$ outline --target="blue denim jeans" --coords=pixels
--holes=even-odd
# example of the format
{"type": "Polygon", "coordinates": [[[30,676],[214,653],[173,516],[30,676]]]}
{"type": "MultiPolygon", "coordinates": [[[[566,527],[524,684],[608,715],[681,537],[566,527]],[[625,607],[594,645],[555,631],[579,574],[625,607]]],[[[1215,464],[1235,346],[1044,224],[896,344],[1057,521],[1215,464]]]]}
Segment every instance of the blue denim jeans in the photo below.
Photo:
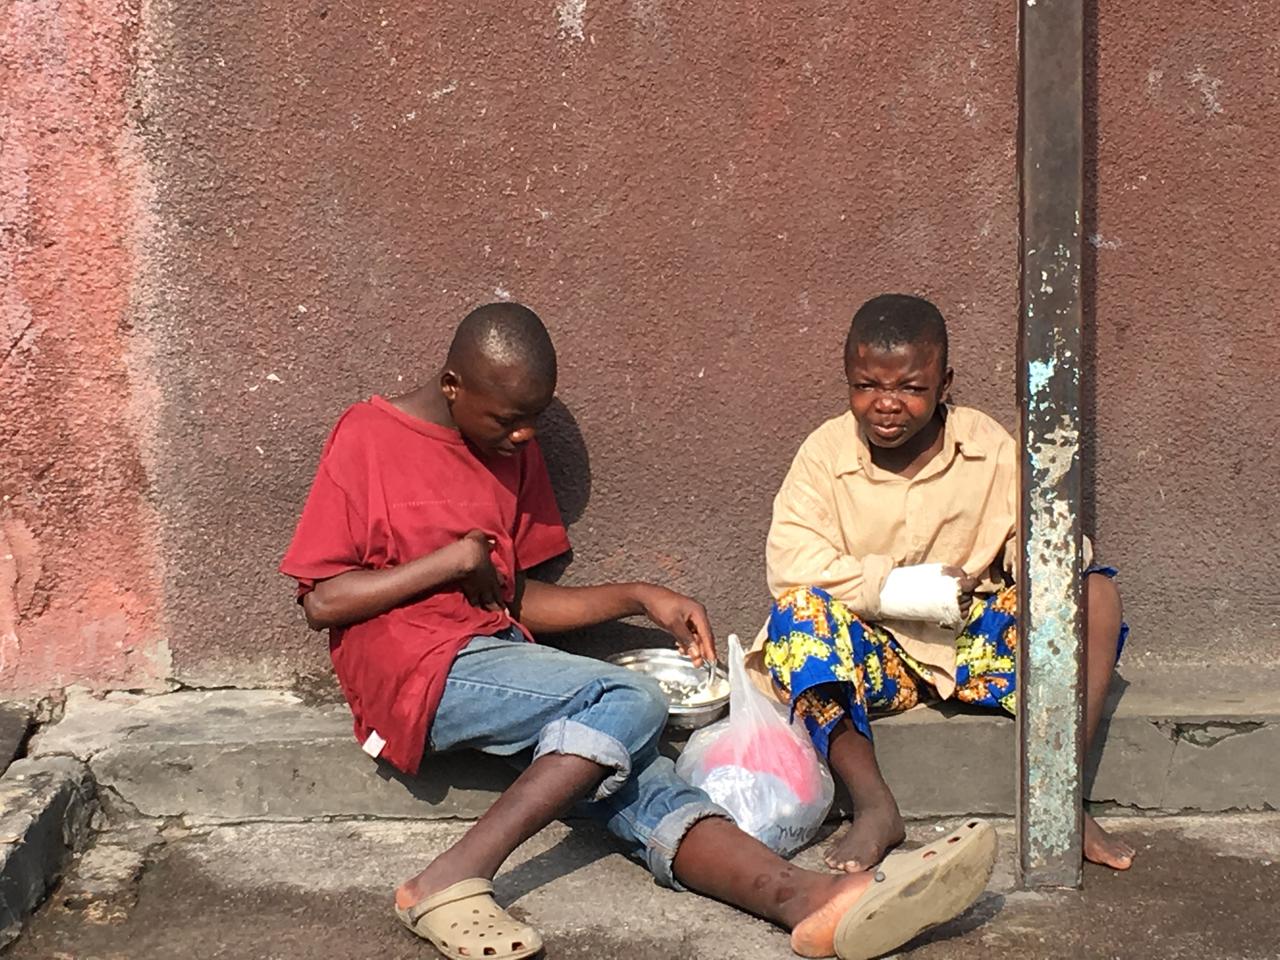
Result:
{"type": "Polygon", "coordinates": [[[528,642],[514,628],[497,637],[474,637],[455,659],[429,737],[429,750],[440,751],[469,748],[508,758],[520,768],[549,753],[581,756],[612,770],[581,809],[626,844],[632,856],[646,864],[659,883],[677,888],[671,864],[684,835],[697,821],[710,816],[730,817],[703,792],[677,777],[672,761],[658,754],[658,741],[667,717],[667,700],[651,678],[607,663],[528,642]]]}

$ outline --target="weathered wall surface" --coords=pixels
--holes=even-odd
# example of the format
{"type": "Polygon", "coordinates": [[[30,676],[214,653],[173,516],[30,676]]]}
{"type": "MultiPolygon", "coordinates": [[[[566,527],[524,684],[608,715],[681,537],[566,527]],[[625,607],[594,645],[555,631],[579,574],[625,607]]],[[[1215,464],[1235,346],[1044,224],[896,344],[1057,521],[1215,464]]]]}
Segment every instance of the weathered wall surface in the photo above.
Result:
{"type": "Polygon", "coordinates": [[[1276,123],[1280,91],[1280,5],[1259,0],[1228,7],[1213,3],[1136,5],[1107,0],[1099,4],[1096,56],[1097,214],[1090,247],[1096,269],[1096,325],[1093,346],[1096,439],[1092,457],[1097,505],[1097,532],[1108,556],[1123,566],[1127,606],[1138,632],[1128,657],[1239,664],[1280,662],[1280,603],[1275,590],[1280,562],[1280,528],[1275,505],[1280,489],[1280,271],[1280,130],[1276,123]]]}
{"type": "MultiPolygon", "coordinates": [[[[931,295],[952,321],[959,398],[1015,423],[1012,336],[1017,321],[1016,8],[1004,2],[728,4],[530,0],[501,5],[148,2],[136,50],[132,8],[103,1],[75,8],[99,25],[91,68],[43,72],[31,64],[62,64],[75,45],[33,47],[17,19],[66,4],[8,6],[4,68],[29,94],[5,82],[5,121],[49,170],[98,173],[69,187],[52,175],[19,195],[11,132],[3,139],[5,319],[14,348],[4,376],[24,393],[6,414],[22,455],[5,463],[6,522],[21,521],[48,560],[39,581],[51,607],[16,611],[26,679],[0,675],[7,686],[87,675],[108,686],[172,673],[191,682],[278,682],[324,670],[324,642],[304,629],[275,570],[330,424],[348,402],[431,378],[453,325],[472,304],[510,295],[538,309],[560,345],[563,381],[545,441],[578,554],[565,579],[656,578],[704,597],[720,630],[752,631],[764,614],[762,547],[772,494],[802,436],[845,402],[837,351],[850,310],[872,293],[902,288],[931,295]],[[73,195],[105,205],[62,215],[92,256],[11,235],[22,211],[73,195]],[[77,656],[102,602],[149,655],[92,666],[77,656]],[[58,81],[79,92],[58,105],[76,116],[54,136],[37,115],[58,81]],[[36,484],[46,460],[68,480],[36,484]],[[54,358],[75,332],[73,369],[54,358]],[[27,264],[27,287],[13,287],[14,264],[27,264]]],[[[1107,558],[1124,567],[1136,656],[1162,661],[1280,659],[1275,598],[1235,587],[1253,577],[1271,583],[1279,558],[1267,505],[1276,491],[1275,241],[1280,202],[1274,186],[1277,10],[1257,0],[1230,15],[1202,3],[1156,12],[1104,0],[1099,15],[1094,330],[1096,527],[1107,558]]]]}
{"type": "Polygon", "coordinates": [[[173,4],[159,21],[157,95],[144,123],[168,242],[159,285],[173,296],[150,322],[166,392],[159,485],[169,493],[165,514],[175,661],[180,673],[223,679],[277,678],[319,656],[324,644],[301,628],[285,583],[273,576],[326,432],[343,406],[374,391],[393,391],[434,375],[449,333],[470,305],[508,295],[535,306],[556,336],[562,356],[561,413],[586,444],[550,442],[578,555],[570,579],[657,578],[705,597],[720,628],[752,631],[767,611],[761,555],[771,496],[800,438],[844,402],[837,346],[852,306],[887,286],[929,291],[955,320],[965,396],[1012,410],[1011,353],[994,347],[1015,316],[1014,65],[1012,21],[1002,4],[974,0],[952,10],[917,1],[873,17],[858,3],[688,5],[590,2],[440,5],[428,17],[419,4],[173,4]]]}
{"type": "Polygon", "coordinates": [[[0,689],[45,690],[78,681],[117,687],[148,686],[169,673],[167,647],[158,614],[162,605],[156,508],[146,474],[150,412],[159,401],[148,367],[146,345],[132,334],[139,231],[146,231],[146,175],[127,114],[139,17],[135,1],[91,0],[80,3],[7,2],[0,7],[0,381],[4,395],[0,407],[0,689]]]}

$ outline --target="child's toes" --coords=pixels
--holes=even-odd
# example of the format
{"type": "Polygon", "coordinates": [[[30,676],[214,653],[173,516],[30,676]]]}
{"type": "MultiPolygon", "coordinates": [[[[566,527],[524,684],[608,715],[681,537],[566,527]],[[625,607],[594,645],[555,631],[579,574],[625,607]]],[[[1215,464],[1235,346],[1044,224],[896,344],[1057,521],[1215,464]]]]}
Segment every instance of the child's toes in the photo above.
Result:
{"type": "Polygon", "coordinates": [[[831,869],[838,872],[853,873],[863,872],[866,868],[856,860],[844,860],[828,857],[825,860],[826,865],[831,869]]]}

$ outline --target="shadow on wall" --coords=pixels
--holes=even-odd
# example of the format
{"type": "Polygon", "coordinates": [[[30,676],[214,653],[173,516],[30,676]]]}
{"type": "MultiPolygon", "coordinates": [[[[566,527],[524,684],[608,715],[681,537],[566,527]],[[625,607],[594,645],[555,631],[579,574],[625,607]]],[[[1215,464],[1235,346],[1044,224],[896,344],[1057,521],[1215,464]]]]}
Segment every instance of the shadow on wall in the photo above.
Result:
{"type": "MultiPolygon", "coordinates": [[[[562,517],[567,526],[582,519],[589,504],[592,490],[592,475],[588,449],[577,420],[565,404],[557,398],[552,401],[539,420],[538,441],[542,449],[562,517]]],[[[603,658],[620,651],[648,647],[670,648],[674,643],[669,635],[644,621],[634,622],[612,622],[593,628],[540,638],[541,642],[582,655],[603,658]]],[[[572,551],[537,567],[531,574],[538,580],[555,583],[564,577],[575,556],[572,551]]]]}
{"type": "MultiPolygon", "coordinates": [[[[555,398],[543,413],[538,424],[538,441],[543,453],[563,521],[567,526],[575,523],[583,516],[590,501],[592,481],[589,453],[576,418],[560,399],[555,398]]],[[[537,567],[536,579],[552,582],[560,581],[574,555],[570,552],[537,567]]]]}
{"type": "Polygon", "coordinates": [[[539,421],[538,442],[542,449],[562,516],[566,524],[573,524],[583,516],[590,500],[592,480],[588,449],[576,419],[563,402],[556,397],[543,413],[539,421]]]}

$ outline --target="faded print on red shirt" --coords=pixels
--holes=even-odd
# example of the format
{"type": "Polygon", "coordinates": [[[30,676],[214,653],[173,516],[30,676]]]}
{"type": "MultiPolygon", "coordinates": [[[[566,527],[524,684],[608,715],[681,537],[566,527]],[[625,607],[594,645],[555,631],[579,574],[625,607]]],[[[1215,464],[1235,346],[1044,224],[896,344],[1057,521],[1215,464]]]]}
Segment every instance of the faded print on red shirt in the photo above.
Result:
{"type": "MultiPolygon", "coordinates": [[[[494,539],[493,563],[507,583],[507,602],[514,598],[514,575],[570,549],[542,455],[534,441],[511,458],[480,459],[457,431],[414,418],[379,396],[348,408],[330,434],[298,526],[281,564],[281,572],[298,580],[300,597],[319,581],[356,569],[381,569],[404,563],[443,547],[478,528],[494,539]]],[[[444,585],[422,598],[364,622],[330,630],[330,653],[341,687],[353,713],[356,738],[363,744],[374,731],[386,742],[380,755],[406,773],[418,772],[428,732],[456,654],[472,637],[494,635],[514,624],[508,613],[473,607],[455,585],[444,585]]]]}

